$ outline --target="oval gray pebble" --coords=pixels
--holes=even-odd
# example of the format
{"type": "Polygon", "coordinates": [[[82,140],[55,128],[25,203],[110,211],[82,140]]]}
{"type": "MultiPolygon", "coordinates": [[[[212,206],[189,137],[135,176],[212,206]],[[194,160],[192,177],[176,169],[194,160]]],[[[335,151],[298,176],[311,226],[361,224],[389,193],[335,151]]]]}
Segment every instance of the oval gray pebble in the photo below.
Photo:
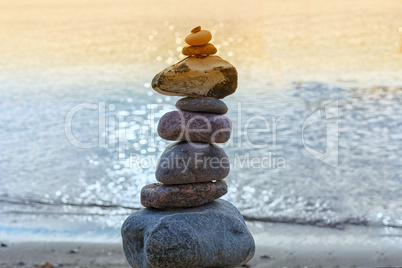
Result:
{"type": "Polygon", "coordinates": [[[206,113],[223,114],[227,113],[228,109],[228,108],[224,102],[220,100],[216,99],[209,99],[197,98],[188,97],[180,99],[176,102],[175,106],[180,110],[192,112],[202,112],[206,113]]]}

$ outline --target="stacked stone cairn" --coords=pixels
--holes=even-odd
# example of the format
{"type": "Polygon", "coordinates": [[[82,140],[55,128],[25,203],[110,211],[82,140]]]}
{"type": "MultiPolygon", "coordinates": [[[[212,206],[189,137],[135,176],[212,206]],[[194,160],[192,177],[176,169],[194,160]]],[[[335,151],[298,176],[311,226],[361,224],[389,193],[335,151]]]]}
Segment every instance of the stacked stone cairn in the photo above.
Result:
{"type": "Polygon", "coordinates": [[[141,203],[146,208],[138,211],[127,218],[122,227],[123,246],[126,257],[131,266],[140,268],[147,267],[238,267],[249,261],[255,253],[255,243],[239,211],[230,203],[219,198],[227,193],[227,184],[223,179],[228,175],[230,166],[225,151],[214,143],[226,143],[231,136],[232,124],[230,119],[223,115],[229,110],[221,99],[235,92],[237,85],[237,71],[230,63],[215,55],[217,51],[214,45],[208,42],[212,39],[211,33],[198,26],[192,30],[185,40],[188,45],[183,48],[182,53],[188,57],[162,71],[153,78],[152,87],[161,94],[173,96],[186,96],[175,103],[178,110],[166,113],[159,121],[158,134],[164,139],[176,142],[168,146],[159,160],[156,171],[156,179],[160,182],[147,185],[141,190],[141,203]]]}

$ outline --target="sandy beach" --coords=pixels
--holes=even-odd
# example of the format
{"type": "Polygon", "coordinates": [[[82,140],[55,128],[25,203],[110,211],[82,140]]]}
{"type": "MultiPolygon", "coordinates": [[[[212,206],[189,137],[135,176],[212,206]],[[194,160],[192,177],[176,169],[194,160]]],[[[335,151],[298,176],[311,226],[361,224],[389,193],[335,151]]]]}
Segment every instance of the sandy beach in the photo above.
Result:
{"type": "MultiPolygon", "coordinates": [[[[380,227],[366,227],[348,226],[343,230],[296,225],[259,223],[248,224],[256,241],[256,254],[246,267],[262,268],[269,267],[396,267],[402,263],[402,244],[401,231],[388,229],[380,227]]],[[[49,263],[57,267],[101,267],[116,268],[129,267],[125,259],[121,244],[117,243],[60,242],[16,242],[8,241],[5,247],[0,247],[0,267],[32,267],[49,263]]]]}

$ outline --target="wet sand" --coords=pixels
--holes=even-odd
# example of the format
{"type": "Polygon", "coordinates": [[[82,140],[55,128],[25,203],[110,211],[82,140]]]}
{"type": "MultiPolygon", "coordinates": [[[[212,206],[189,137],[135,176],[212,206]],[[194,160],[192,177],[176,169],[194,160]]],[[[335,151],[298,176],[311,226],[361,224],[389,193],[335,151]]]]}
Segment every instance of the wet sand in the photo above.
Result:
{"type": "Polygon", "coordinates": [[[97,267],[112,268],[129,267],[125,259],[121,244],[111,243],[103,243],[63,242],[21,242],[6,244],[8,246],[0,248],[0,267],[35,267],[35,265],[43,265],[47,263],[51,264],[55,267],[97,267]]]}
{"type": "MultiPolygon", "coordinates": [[[[251,267],[385,267],[394,267],[402,264],[402,239],[400,231],[390,228],[349,226],[343,230],[296,225],[259,223],[249,224],[256,241],[257,250],[255,256],[246,266],[251,267]]],[[[0,267],[34,267],[34,265],[42,265],[48,262],[57,267],[107,267],[111,268],[124,267],[129,267],[125,259],[121,244],[117,243],[58,242],[8,242],[6,247],[0,247],[0,267]]]]}

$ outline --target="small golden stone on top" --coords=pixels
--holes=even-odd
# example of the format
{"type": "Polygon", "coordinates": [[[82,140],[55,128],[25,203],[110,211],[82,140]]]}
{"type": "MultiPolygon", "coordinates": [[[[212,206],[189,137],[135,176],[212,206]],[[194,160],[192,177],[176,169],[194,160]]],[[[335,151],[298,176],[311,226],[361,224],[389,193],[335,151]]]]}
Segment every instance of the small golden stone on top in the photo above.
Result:
{"type": "Polygon", "coordinates": [[[200,31],[201,31],[201,26],[198,26],[194,28],[191,30],[191,33],[196,33],[200,31]]]}

